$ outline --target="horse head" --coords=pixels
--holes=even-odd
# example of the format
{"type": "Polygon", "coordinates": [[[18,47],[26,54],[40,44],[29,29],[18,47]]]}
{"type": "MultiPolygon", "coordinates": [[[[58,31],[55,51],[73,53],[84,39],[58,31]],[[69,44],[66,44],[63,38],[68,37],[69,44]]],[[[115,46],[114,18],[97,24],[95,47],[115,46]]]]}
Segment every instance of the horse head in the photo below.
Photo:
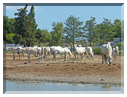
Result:
{"type": "Polygon", "coordinates": [[[115,48],[116,53],[117,52],[119,51],[118,46],[115,47],[115,48]]]}

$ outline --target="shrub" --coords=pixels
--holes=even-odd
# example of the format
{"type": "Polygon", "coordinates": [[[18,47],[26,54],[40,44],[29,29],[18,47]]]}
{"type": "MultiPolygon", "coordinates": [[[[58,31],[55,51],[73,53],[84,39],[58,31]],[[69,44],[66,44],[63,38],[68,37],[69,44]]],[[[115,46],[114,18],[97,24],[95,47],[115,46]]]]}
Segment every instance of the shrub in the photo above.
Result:
{"type": "Polygon", "coordinates": [[[115,45],[119,47],[124,47],[124,42],[120,42],[120,41],[115,45]]]}
{"type": "Polygon", "coordinates": [[[95,48],[93,48],[93,54],[101,55],[101,48],[99,47],[95,48]]]}
{"type": "Polygon", "coordinates": [[[125,51],[121,50],[119,51],[119,55],[120,55],[124,56],[124,52],[125,51]]]}

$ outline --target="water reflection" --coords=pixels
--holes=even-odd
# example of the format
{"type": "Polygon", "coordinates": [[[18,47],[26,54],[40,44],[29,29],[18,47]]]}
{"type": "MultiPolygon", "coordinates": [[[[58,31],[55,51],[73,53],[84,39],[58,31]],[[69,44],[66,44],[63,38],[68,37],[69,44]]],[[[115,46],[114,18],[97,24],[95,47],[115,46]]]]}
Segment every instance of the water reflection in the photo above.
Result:
{"type": "Polygon", "coordinates": [[[53,82],[55,83],[40,81],[7,81],[9,80],[5,81],[6,83],[6,91],[121,91],[121,87],[123,89],[124,87],[120,85],[116,85],[104,84],[90,84],[74,83],[60,83],[56,82],[58,83],[53,82]]]}

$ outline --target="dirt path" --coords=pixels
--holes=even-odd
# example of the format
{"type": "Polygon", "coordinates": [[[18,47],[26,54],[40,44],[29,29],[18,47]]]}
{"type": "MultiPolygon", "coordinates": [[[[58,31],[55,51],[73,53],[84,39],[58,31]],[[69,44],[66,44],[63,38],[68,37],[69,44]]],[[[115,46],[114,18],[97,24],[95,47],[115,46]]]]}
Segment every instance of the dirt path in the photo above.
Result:
{"type": "MultiPolygon", "coordinates": [[[[27,58],[26,58],[22,60],[20,59],[19,61],[17,54],[16,57],[17,58],[16,60],[12,60],[12,55],[4,55],[4,68],[3,66],[4,74],[4,79],[15,80],[34,80],[60,82],[65,82],[84,83],[96,83],[101,84],[99,83],[114,84],[123,84],[123,72],[124,68],[123,59],[124,61],[123,56],[119,56],[119,62],[114,62],[111,64],[110,65],[106,64],[101,64],[101,56],[99,55],[95,55],[93,59],[89,59],[85,57],[84,58],[84,62],[82,63],[74,63],[73,60],[74,60],[73,58],[69,58],[67,62],[64,62],[63,59],[64,58],[58,57],[56,62],[52,61],[52,58],[50,57],[44,58],[44,62],[42,63],[38,63],[38,57],[35,57],[31,58],[31,63],[26,63],[28,62],[27,58]]],[[[27,55],[24,56],[27,57],[27,55]]]]}

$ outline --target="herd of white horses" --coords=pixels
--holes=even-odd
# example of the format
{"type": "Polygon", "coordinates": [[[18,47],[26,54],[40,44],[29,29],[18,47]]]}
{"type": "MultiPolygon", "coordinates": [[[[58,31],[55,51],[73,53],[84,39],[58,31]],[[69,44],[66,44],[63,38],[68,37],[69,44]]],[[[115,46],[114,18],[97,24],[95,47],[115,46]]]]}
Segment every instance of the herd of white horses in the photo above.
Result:
{"type": "MultiPolygon", "coordinates": [[[[24,53],[25,51],[28,55],[28,59],[29,61],[27,62],[31,62],[30,59],[30,54],[33,54],[37,56],[39,55],[40,59],[39,57],[39,62],[43,62],[43,58],[47,56],[48,55],[53,55],[53,59],[51,59],[56,61],[56,56],[57,54],[61,54],[65,55],[64,61],[66,61],[67,57],[67,54],[69,54],[71,58],[72,54],[69,48],[68,47],[64,47],[64,48],[59,46],[43,47],[36,47],[38,46],[30,47],[24,47],[24,48],[20,46],[18,47],[6,47],[6,51],[10,51],[8,50],[12,51],[13,55],[13,59],[15,59],[15,53],[19,54],[19,60],[20,58],[20,53],[24,58],[24,53]]],[[[114,61],[118,60],[119,50],[118,46],[116,46],[116,47],[112,49],[111,45],[109,44],[104,44],[101,46],[102,62],[103,65],[104,61],[106,62],[104,63],[111,64],[112,54],[114,58],[114,61]]],[[[87,57],[93,57],[92,47],[81,47],[80,45],[80,47],[76,45],[74,45],[74,51],[75,61],[73,62],[76,62],[76,57],[77,55],[77,60],[79,63],[78,59],[79,61],[79,54],[81,57],[81,62],[83,62],[83,58],[85,53],[86,53],[87,57]]]]}

